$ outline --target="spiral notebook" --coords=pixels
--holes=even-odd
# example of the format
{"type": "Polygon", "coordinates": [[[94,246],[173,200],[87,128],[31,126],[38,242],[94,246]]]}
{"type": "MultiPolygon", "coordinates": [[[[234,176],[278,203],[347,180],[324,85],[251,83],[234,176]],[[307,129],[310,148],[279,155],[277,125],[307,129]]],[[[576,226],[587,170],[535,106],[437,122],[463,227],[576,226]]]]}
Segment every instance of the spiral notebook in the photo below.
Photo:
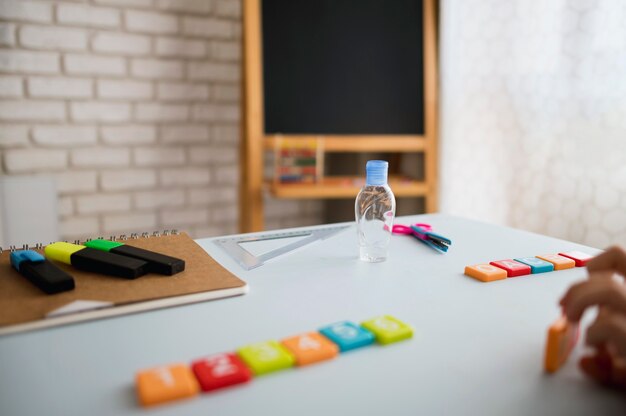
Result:
{"type": "MultiPolygon", "coordinates": [[[[75,289],[52,295],[45,294],[16,271],[10,264],[10,250],[0,250],[0,335],[89,320],[239,295],[246,293],[248,289],[247,284],[225,269],[185,233],[166,232],[118,237],[125,244],[157,252],[185,260],[185,270],[172,276],[148,274],[134,280],[130,280],[82,271],[65,264],[55,263],[75,278],[75,289]]],[[[43,253],[43,246],[38,245],[32,249],[43,253]]]]}

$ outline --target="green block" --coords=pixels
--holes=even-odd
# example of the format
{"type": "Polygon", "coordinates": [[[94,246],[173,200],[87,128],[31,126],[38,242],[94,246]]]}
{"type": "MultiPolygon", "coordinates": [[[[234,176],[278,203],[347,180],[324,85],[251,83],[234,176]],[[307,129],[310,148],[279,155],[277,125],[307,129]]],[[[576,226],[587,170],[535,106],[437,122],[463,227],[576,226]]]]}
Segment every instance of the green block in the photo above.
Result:
{"type": "Polygon", "coordinates": [[[295,362],[294,357],[280,344],[274,340],[247,345],[238,349],[237,352],[244,362],[251,368],[255,375],[261,375],[289,368],[293,366],[295,362]]]}
{"type": "Polygon", "coordinates": [[[400,341],[406,339],[412,338],[413,334],[413,330],[410,326],[395,318],[389,315],[385,315],[362,322],[361,326],[375,334],[377,342],[384,345],[400,341]]]}
{"type": "Polygon", "coordinates": [[[108,240],[100,239],[94,239],[96,240],[91,240],[84,243],[85,246],[102,251],[109,251],[112,249],[123,245],[123,243],[108,240]]]}

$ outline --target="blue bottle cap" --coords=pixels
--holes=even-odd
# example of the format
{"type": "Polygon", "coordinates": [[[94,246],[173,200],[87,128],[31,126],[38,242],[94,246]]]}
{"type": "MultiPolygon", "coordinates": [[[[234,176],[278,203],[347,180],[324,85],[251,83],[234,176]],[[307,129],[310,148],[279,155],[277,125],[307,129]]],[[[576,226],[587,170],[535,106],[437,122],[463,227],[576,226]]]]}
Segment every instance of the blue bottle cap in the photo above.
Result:
{"type": "Polygon", "coordinates": [[[388,168],[388,162],[380,160],[371,160],[366,163],[366,185],[371,185],[378,186],[387,184],[388,168]]]}

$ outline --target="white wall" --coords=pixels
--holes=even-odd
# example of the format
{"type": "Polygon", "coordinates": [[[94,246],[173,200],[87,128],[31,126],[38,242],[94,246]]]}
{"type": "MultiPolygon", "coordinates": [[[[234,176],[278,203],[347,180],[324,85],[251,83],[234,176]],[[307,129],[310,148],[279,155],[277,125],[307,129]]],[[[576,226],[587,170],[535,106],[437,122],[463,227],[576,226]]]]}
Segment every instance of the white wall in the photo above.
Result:
{"type": "MultiPolygon", "coordinates": [[[[66,239],[176,228],[198,237],[237,232],[238,213],[241,34],[241,0],[127,0],[25,1],[1,0],[0,6],[0,175],[44,174],[55,179],[59,193],[58,204],[61,236],[66,239]]],[[[268,213],[267,226],[272,228],[317,221],[318,205],[305,202],[277,201],[268,213]]]]}
{"type": "Polygon", "coordinates": [[[441,83],[442,87],[441,154],[441,207],[443,211],[530,230],[599,247],[615,243],[626,243],[626,2],[618,0],[574,1],[558,0],[444,0],[441,4],[441,83]]]}

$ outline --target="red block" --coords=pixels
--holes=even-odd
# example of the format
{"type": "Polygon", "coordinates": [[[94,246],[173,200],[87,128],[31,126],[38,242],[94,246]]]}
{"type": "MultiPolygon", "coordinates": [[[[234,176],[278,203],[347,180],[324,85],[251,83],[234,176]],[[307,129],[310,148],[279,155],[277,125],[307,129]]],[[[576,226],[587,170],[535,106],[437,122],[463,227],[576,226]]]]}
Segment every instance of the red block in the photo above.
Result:
{"type": "Polygon", "coordinates": [[[572,251],[568,252],[558,253],[560,255],[571,259],[575,261],[576,268],[577,267],[582,267],[586,266],[587,262],[594,257],[590,255],[579,251],[572,251]]]}
{"type": "Polygon", "coordinates": [[[205,392],[238,384],[248,382],[252,377],[251,371],[238,356],[232,353],[222,353],[198,360],[192,363],[192,370],[196,377],[203,391],[205,392]]]}
{"type": "Polygon", "coordinates": [[[504,269],[507,273],[507,277],[513,277],[531,274],[531,267],[525,264],[516,261],[511,259],[503,260],[490,262],[491,265],[504,269]]]}

